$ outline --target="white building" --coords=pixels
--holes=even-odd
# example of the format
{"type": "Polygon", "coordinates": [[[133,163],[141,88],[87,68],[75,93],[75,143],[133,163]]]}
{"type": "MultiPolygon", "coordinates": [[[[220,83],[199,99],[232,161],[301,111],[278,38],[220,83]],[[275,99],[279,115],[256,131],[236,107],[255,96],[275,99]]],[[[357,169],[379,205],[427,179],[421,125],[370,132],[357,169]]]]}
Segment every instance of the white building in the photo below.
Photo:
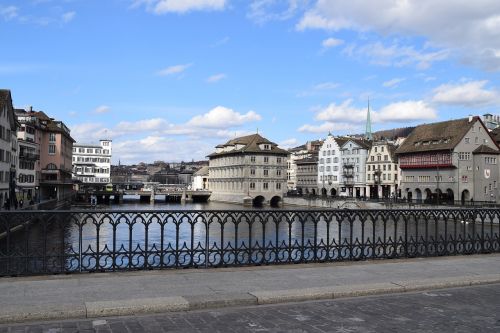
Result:
{"type": "Polygon", "coordinates": [[[73,168],[73,177],[86,185],[91,185],[101,187],[111,182],[111,168],[112,146],[112,140],[100,140],[100,145],[76,144],[73,145],[73,154],[72,158],[73,168]]]}
{"type": "Polygon", "coordinates": [[[192,184],[191,186],[192,190],[208,190],[208,185],[209,167],[207,166],[203,166],[202,168],[193,174],[192,180],[192,184]]]}
{"type": "Polygon", "coordinates": [[[339,193],[341,185],[340,181],[341,181],[342,166],[341,147],[347,140],[340,138],[334,138],[330,132],[319,150],[318,175],[317,179],[318,181],[319,194],[324,195],[337,196],[339,193]]]}
{"type": "Polygon", "coordinates": [[[340,180],[341,188],[341,192],[347,193],[348,196],[355,197],[361,197],[365,196],[366,176],[365,165],[370,146],[370,142],[365,140],[354,138],[347,138],[347,140],[341,147],[342,167],[341,182],[340,180]]]}
{"type": "Polygon", "coordinates": [[[0,90],[0,204],[2,208],[8,198],[11,207],[12,207],[15,199],[16,174],[17,156],[17,150],[16,123],[10,90],[0,90]]]}
{"type": "Polygon", "coordinates": [[[215,152],[209,155],[209,188],[212,192],[210,200],[250,204],[258,206],[268,204],[274,206],[280,205],[286,189],[286,164],[288,152],[280,148],[274,143],[257,134],[232,139],[223,145],[218,145],[215,152]]]}

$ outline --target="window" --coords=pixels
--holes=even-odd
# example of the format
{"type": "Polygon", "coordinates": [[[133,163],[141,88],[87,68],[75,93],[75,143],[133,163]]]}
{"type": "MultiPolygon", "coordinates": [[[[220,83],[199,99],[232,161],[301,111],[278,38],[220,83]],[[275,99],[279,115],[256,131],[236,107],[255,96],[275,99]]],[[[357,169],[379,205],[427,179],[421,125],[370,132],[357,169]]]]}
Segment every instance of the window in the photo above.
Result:
{"type": "Polygon", "coordinates": [[[255,156],[251,156],[250,159],[251,162],[254,163],[256,162],[256,157],[255,156]]]}
{"type": "Polygon", "coordinates": [[[49,133],[49,142],[56,142],[56,134],[54,133],[49,133]]]}
{"type": "Polygon", "coordinates": [[[277,170],[276,173],[277,176],[281,176],[281,170],[277,170]]]}
{"type": "Polygon", "coordinates": [[[253,183],[250,183],[250,189],[253,190],[255,189],[255,183],[251,182],[253,183]]]}
{"type": "Polygon", "coordinates": [[[48,150],[48,154],[53,155],[55,155],[56,151],[56,146],[53,144],[49,144],[48,150]]]}
{"type": "Polygon", "coordinates": [[[465,143],[468,144],[470,143],[470,138],[465,137],[467,138],[465,138],[465,143]]]}
{"type": "Polygon", "coordinates": [[[388,161],[388,155],[384,155],[384,161],[388,161]]]}
{"type": "Polygon", "coordinates": [[[269,163],[269,157],[264,157],[264,163],[269,163]]]}
{"type": "Polygon", "coordinates": [[[374,156],[371,156],[371,161],[374,161],[374,156]]]}
{"type": "Polygon", "coordinates": [[[277,163],[280,164],[282,163],[282,158],[278,157],[277,159],[277,163]]]}
{"type": "Polygon", "coordinates": [[[276,183],[276,188],[277,190],[281,190],[281,183],[276,183]]]}
{"type": "Polygon", "coordinates": [[[263,183],[263,188],[264,190],[268,190],[268,183],[263,183]]]}
{"type": "Polygon", "coordinates": [[[46,168],[48,170],[56,170],[57,168],[57,166],[55,164],[51,163],[49,163],[46,168]]]}
{"type": "Polygon", "coordinates": [[[468,176],[466,175],[462,175],[462,183],[467,183],[468,181],[468,176]]]}
{"type": "Polygon", "coordinates": [[[251,169],[250,172],[251,175],[255,175],[256,172],[255,169],[251,169]]]}
{"type": "Polygon", "coordinates": [[[263,169],[263,174],[266,178],[269,174],[269,170],[265,169],[264,171],[263,169]]]}

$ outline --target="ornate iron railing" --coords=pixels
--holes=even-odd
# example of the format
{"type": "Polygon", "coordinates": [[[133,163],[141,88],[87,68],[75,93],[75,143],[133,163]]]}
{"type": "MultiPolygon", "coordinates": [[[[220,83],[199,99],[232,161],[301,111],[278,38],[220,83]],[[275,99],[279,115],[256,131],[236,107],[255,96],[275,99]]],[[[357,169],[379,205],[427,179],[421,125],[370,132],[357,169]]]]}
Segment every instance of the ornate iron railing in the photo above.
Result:
{"type": "Polygon", "coordinates": [[[330,210],[182,211],[22,211],[0,212],[0,276],[126,270],[279,264],[418,257],[500,252],[500,211],[496,209],[437,209],[433,210],[330,210]]]}

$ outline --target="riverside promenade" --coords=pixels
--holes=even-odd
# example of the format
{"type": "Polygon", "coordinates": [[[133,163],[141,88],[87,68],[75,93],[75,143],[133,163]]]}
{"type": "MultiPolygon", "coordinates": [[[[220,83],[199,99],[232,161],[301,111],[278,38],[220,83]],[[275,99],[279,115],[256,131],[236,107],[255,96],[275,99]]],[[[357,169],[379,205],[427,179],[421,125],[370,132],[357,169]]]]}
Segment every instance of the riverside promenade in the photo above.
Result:
{"type": "Polygon", "coordinates": [[[80,274],[25,277],[16,278],[8,277],[0,278],[0,324],[36,321],[93,318],[195,310],[306,301],[311,300],[345,298],[370,295],[379,295],[487,284],[500,283],[500,254],[462,256],[330,263],[208,269],[197,269],[80,274]]]}

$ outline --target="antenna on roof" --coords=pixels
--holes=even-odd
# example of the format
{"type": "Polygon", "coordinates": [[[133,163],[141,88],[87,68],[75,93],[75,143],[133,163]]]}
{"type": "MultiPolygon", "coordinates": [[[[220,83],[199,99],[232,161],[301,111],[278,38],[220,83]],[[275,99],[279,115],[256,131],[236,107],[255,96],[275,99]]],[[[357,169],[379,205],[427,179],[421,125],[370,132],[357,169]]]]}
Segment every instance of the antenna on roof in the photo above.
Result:
{"type": "Polygon", "coordinates": [[[258,127],[257,126],[256,132],[258,135],[259,131],[258,127]]]}

